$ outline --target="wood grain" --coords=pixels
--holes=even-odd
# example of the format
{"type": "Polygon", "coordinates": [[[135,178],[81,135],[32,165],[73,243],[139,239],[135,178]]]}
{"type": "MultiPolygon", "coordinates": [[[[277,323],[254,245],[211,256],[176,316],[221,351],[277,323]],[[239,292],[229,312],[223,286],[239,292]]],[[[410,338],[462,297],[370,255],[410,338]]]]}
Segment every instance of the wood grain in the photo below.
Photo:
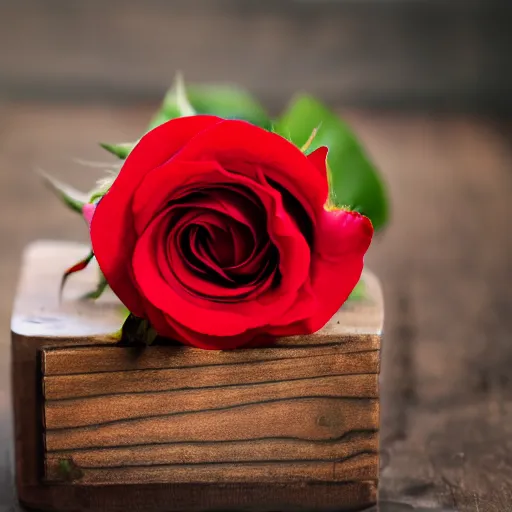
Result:
{"type": "MultiPolygon", "coordinates": [[[[33,244],[25,255],[24,268],[13,317],[13,352],[15,361],[27,360],[23,371],[32,373],[33,388],[16,394],[16,427],[19,434],[20,489],[36,488],[41,472],[45,488],[69,486],[82,489],[112,487],[111,504],[120,504],[118,486],[141,488],[146,485],[161,486],[213,485],[267,485],[270,497],[279,495],[279,485],[340,485],[350,490],[339,506],[351,507],[371,504],[375,499],[378,465],[380,341],[384,306],[378,280],[368,271],[364,275],[366,298],[347,303],[321,331],[312,335],[278,339],[273,346],[232,351],[207,351],[176,345],[140,348],[118,346],[112,334],[119,327],[119,302],[110,294],[97,303],[84,303],[77,298],[93,284],[94,272],[84,273],[74,281],[63,303],[57,301],[52,284],[68,261],[87,249],[81,245],[49,242],[33,244]],[[42,459],[27,463],[25,457],[42,453],[42,459]]],[[[320,511],[319,498],[307,502],[320,511]]],[[[339,490],[324,489],[334,499],[339,490]]],[[[16,378],[21,386],[22,377],[15,365],[16,378]]],[[[208,508],[219,508],[220,498],[208,508]]]]}
{"type": "Polygon", "coordinates": [[[351,481],[377,478],[378,460],[378,350],[365,350],[368,340],[355,337],[350,342],[317,344],[302,348],[277,347],[227,352],[211,352],[181,347],[154,347],[143,350],[121,347],[48,348],[42,351],[46,480],[63,481],[60,464],[70,460],[78,476],[72,479],[81,485],[183,482],[232,482],[351,481]]]}
{"type": "MultiPolygon", "coordinates": [[[[272,399],[225,408],[196,410],[189,413],[180,412],[169,415],[140,416],[129,421],[118,419],[103,423],[93,423],[84,427],[74,427],[61,426],[46,430],[46,449],[50,450],[131,444],[197,440],[206,440],[219,441],[258,438],[287,437],[316,440],[329,439],[341,436],[353,430],[378,428],[378,402],[373,399],[348,400],[336,398],[308,397],[272,401],[272,399]]],[[[104,404],[99,404],[98,414],[104,413],[104,404]]],[[[85,420],[77,419],[81,423],[85,420]]]]}
{"type": "Polygon", "coordinates": [[[271,460],[282,461],[330,459],[344,459],[363,453],[371,453],[375,448],[378,439],[378,431],[369,429],[350,432],[336,439],[319,440],[314,443],[306,439],[279,438],[251,439],[236,441],[189,441],[142,445],[137,445],[134,451],[133,445],[106,447],[51,451],[48,452],[48,460],[55,463],[63,459],[73,459],[77,467],[101,467],[142,466],[149,463],[157,465],[188,464],[199,464],[206,459],[213,463],[240,462],[263,462],[271,460]]]}
{"type": "MultiPolygon", "coordinates": [[[[284,462],[272,460],[260,463],[248,462],[199,463],[195,465],[180,464],[168,465],[159,465],[148,462],[139,466],[125,465],[118,467],[82,467],[78,470],[76,478],[80,485],[140,484],[187,483],[210,483],[215,485],[232,482],[244,483],[277,484],[312,482],[340,482],[376,479],[378,471],[378,455],[374,452],[358,453],[345,459],[340,458],[333,461],[314,461],[292,460],[284,462]]],[[[65,481],[57,466],[49,469],[47,475],[50,480],[52,476],[58,481],[65,481]]]]}
{"type": "MultiPolygon", "coordinates": [[[[66,375],[52,375],[47,373],[49,366],[55,364],[55,359],[61,359],[76,368],[76,358],[68,357],[79,349],[66,353],[64,349],[50,353],[45,352],[45,363],[44,392],[47,400],[57,400],[63,398],[91,397],[104,395],[106,387],[115,379],[117,394],[131,394],[149,391],[162,392],[228,385],[232,383],[233,366],[229,353],[219,353],[219,364],[202,364],[192,367],[184,367],[164,368],[165,356],[179,358],[179,350],[170,347],[165,349],[154,347],[153,351],[157,356],[154,363],[160,367],[149,369],[138,367],[131,358],[129,348],[119,352],[118,358],[128,361],[124,370],[102,371],[95,373],[82,373],[66,375]]],[[[259,361],[254,358],[254,353],[248,351],[240,356],[247,361],[236,364],[238,384],[270,383],[287,380],[312,379],[320,379],[319,368],[323,375],[339,375],[348,394],[358,393],[361,385],[366,390],[373,384],[374,376],[359,375],[362,364],[372,371],[378,372],[379,362],[376,349],[352,353],[345,353],[347,343],[341,346],[327,349],[311,348],[307,350],[308,354],[299,355],[302,351],[298,349],[289,352],[288,358],[282,353],[286,350],[260,349],[263,359],[259,361]]],[[[111,350],[91,348],[77,352],[88,361],[91,353],[100,357],[111,358],[111,350]]]]}
{"type": "Polygon", "coordinates": [[[353,388],[347,390],[343,376],[322,377],[287,381],[278,381],[268,384],[252,384],[244,385],[230,384],[224,387],[215,386],[207,389],[184,389],[180,391],[156,392],[149,391],[138,393],[119,394],[113,381],[105,390],[105,394],[101,396],[73,399],[64,398],[57,401],[45,402],[46,430],[96,425],[103,425],[130,419],[138,420],[142,418],[174,415],[186,412],[196,412],[208,410],[224,410],[237,407],[250,406],[260,403],[263,397],[266,402],[276,402],[304,398],[313,399],[326,397],[333,400],[346,400],[347,404],[368,397],[377,398],[377,375],[363,374],[351,382],[353,388]]]}

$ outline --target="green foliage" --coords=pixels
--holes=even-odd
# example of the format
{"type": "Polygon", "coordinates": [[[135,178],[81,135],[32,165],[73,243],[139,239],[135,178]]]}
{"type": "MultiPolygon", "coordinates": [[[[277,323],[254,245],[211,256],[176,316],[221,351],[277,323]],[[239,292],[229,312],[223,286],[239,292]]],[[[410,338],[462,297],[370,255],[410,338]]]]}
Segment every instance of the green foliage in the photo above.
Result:
{"type": "MultiPolygon", "coordinates": [[[[196,115],[196,111],[189,101],[182,76],[178,74],[173,85],[169,90],[165,96],[161,106],[149,124],[147,131],[148,131],[171,119],[182,117],[196,115]]],[[[100,146],[121,159],[125,159],[132,150],[136,143],[122,143],[116,144],[104,143],[100,143],[100,146]]]]}
{"type": "Polygon", "coordinates": [[[88,299],[94,300],[99,298],[103,293],[106,289],[108,285],[107,281],[103,273],[100,270],[99,274],[99,278],[97,283],[96,288],[85,294],[82,298],[85,300],[90,300],[88,299]]]}
{"type": "Polygon", "coordinates": [[[121,343],[125,345],[143,345],[148,346],[153,344],[157,337],[157,333],[153,327],[149,324],[148,320],[136,317],[132,313],[126,319],[123,325],[121,333],[121,343]]]}
{"type": "Polygon", "coordinates": [[[104,143],[100,143],[100,146],[106,150],[110,153],[116,156],[121,159],[126,159],[126,158],[136,144],[137,143],[122,143],[114,144],[104,143]]]}
{"type": "Polygon", "coordinates": [[[186,112],[215,115],[228,119],[243,119],[266,129],[270,129],[270,121],[264,109],[247,91],[232,85],[189,85],[185,88],[182,81],[179,77],[174,86],[168,91],[160,108],[152,120],[148,129],[151,129],[171,119],[191,114],[186,112]]]}
{"type": "Polygon", "coordinates": [[[361,279],[360,279],[352,291],[347,300],[350,301],[358,301],[363,300],[366,296],[366,287],[365,282],[361,279]]]}
{"type": "Polygon", "coordinates": [[[192,104],[199,113],[216,115],[223,118],[230,119],[241,119],[266,129],[270,129],[271,124],[267,114],[264,109],[247,91],[233,85],[192,85],[187,88],[188,95],[192,104]]]}
{"type": "Polygon", "coordinates": [[[371,219],[375,229],[383,228],[388,219],[388,207],[385,189],[377,170],[351,128],[333,112],[317,100],[309,96],[304,95],[296,98],[274,125],[275,131],[290,140],[299,147],[305,146],[315,129],[318,130],[308,146],[308,153],[323,145],[329,147],[328,162],[330,170],[331,202],[334,206],[347,206],[366,215],[371,219]]]}
{"type": "Polygon", "coordinates": [[[181,117],[191,116],[197,114],[195,109],[190,102],[188,96],[186,88],[181,74],[177,74],[174,84],[168,91],[165,96],[161,106],[150,123],[147,131],[152,129],[169,120],[181,117]]]}
{"type": "Polygon", "coordinates": [[[45,183],[69,209],[82,215],[82,209],[87,200],[87,195],[66,184],[63,183],[40,170],[39,173],[42,177],[45,183]]]}

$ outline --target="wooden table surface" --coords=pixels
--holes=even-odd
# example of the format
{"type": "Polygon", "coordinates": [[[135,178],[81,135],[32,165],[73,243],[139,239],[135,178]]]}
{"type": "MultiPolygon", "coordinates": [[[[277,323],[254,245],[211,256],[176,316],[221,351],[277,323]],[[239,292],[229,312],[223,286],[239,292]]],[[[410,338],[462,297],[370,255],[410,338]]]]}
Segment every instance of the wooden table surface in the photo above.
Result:
{"type": "MultiPolygon", "coordinates": [[[[427,509],[488,512],[512,510],[512,290],[512,240],[509,220],[512,216],[512,147],[507,124],[486,119],[451,115],[357,112],[346,113],[385,175],[393,201],[393,223],[374,243],[367,263],[383,280],[386,309],[386,323],[382,371],[382,408],[381,511],[403,512],[427,509]]],[[[98,169],[83,166],[74,159],[110,161],[95,144],[99,139],[113,142],[133,140],[143,130],[152,108],[19,104],[0,104],[0,228],[3,293],[0,297],[0,321],[4,335],[2,343],[0,407],[2,411],[0,437],[4,454],[0,456],[0,510],[16,510],[9,452],[11,425],[9,381],[9,317],[19,266],[19,255],[24,245],[35,238],[58,238],[86,241],[86,228],[81,220],[63,209],[41,185],[33,171],[38,167],[85,188],[102,174],[98,169]]]]}

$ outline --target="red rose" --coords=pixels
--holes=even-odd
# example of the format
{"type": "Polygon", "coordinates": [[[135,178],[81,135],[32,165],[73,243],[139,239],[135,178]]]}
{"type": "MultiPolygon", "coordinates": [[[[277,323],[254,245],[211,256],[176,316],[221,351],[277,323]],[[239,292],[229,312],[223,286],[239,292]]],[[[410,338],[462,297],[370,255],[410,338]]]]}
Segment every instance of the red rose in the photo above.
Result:
{"type": "Polygon", "coordinates": [[[243,121],[225,120],[212,116],[193,116],[172,120],[147,133],[129,155],[111,188],[96,207],[91,225],[91,236],[94,253],[111,288],[134,315],[148,320],[160,335],[205,349],[230,349],[250,343],[264,336],[281,336],[311,333],[322,327],[345,301],[360,277],[364,256],[373,235],[371,221],[360,214],[343,210],[329,211],[324,208],[328,193],[326,170],[326,148],[320,148],[307,157],[286,139],[243,121]]]}

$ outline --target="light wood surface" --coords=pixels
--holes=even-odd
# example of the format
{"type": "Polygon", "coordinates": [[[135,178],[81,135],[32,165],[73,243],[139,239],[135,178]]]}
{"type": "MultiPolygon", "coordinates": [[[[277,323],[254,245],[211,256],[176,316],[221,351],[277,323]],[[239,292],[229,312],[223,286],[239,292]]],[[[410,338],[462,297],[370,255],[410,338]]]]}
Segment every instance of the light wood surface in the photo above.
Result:
{"type": "MultiPolygon", "coordinates": [[[[386,316],[381,375],[382,428],[380,488],[381,512],[405,512],[435,510],[466,512],[509,512],[512,499],[512,465],[508,457],[512,428],[512,388],[510,382],[512,316],[510,312],[512,272],[512,239],[508,223],[512,215],[512,164],[511,123],[491,119],[430,113],[344,112],[360,135],[384,173],[392,197],[393,215],[389,229],[375,240],[367,262],[383,282],[386,316]]],[[[9,392],[9,322],[22,250],[26,244],[40,237],[86,241],[87,230],[82,220],[65,210],[41,185],[31,170],[38,166],[85,189],[102,173],[74,162],[75,157],[93,161],[106,161],[103,152],[93,144],[97,140],[132,140],[143,130],[152,109],[139,107],[46,105],[38,103],[0,104],[1,123],[0,140],[0,201],[3,213],[0,219],[2,265],[0,269],[3,291],[0,297],[0,319],[5,333],[0,364],[2,422],[0,432],[2,446],[8,447],[12,438],[9,392]]],[[[0,511],[16,510],[10,455],[5,450],[0,467],[0,511]]],[[[297,507],[312,493],[321,501],[324,489],[321,485],[313,488],[293,488],[297,507]]],[[[149,489],[125,498],[125,509],[135,510],[149,501],[149,489]]],[[[205,488],[200,485],[173,499],[177,505],[200,504],[197,491],[205,488]]],[[[264,496],[265,490],[246,485],[235,492],[249,503],[264,496]]],[[[338,489],[340,497],[368,495],[368,489],[350,485],[338,489]]],[[[13,384],[22,390],[35,385],[28,377],[13,384]]],[[[224,511],[231,505],[226,497],[224,511]]],[[[34,499],[41,498],[34,488],[34,499]]]]}
{"type": "MultiPolygon", "coordinates": [[[[96,301],[79,300],[95,287],[97,276],[97,266],[93,263],[83,271],[73,275],[67,282],[61,298],[59,294],[60,281],[65,270],[88,254],[89,249],[87,245],[63,241],[35,241],[23,252],[22,267],[11,320],[11,331],[17,335],[58,338],[93,337],[97,343],[111,343],[113,335],[119,330],[123,320],[123,308],[112,292],[108,290],[96,301]]],[[[341,336],[344,342],[350,343],[355,335],[358,344],[364,340],[370,347],[373,340],[377,342],[382,332],[384,314],[382,294],[378,280],[371,272],[365,271],[363,277],[366,300],[347,302],[320,331],[307,338],[291,336],[277,340],[277,346],[304,346],[308,344],[328,344],[333,342],[333,335],[338,341],[341,336]]],[[[209,352],[199,351],[205,355],[209,352]]]]}

